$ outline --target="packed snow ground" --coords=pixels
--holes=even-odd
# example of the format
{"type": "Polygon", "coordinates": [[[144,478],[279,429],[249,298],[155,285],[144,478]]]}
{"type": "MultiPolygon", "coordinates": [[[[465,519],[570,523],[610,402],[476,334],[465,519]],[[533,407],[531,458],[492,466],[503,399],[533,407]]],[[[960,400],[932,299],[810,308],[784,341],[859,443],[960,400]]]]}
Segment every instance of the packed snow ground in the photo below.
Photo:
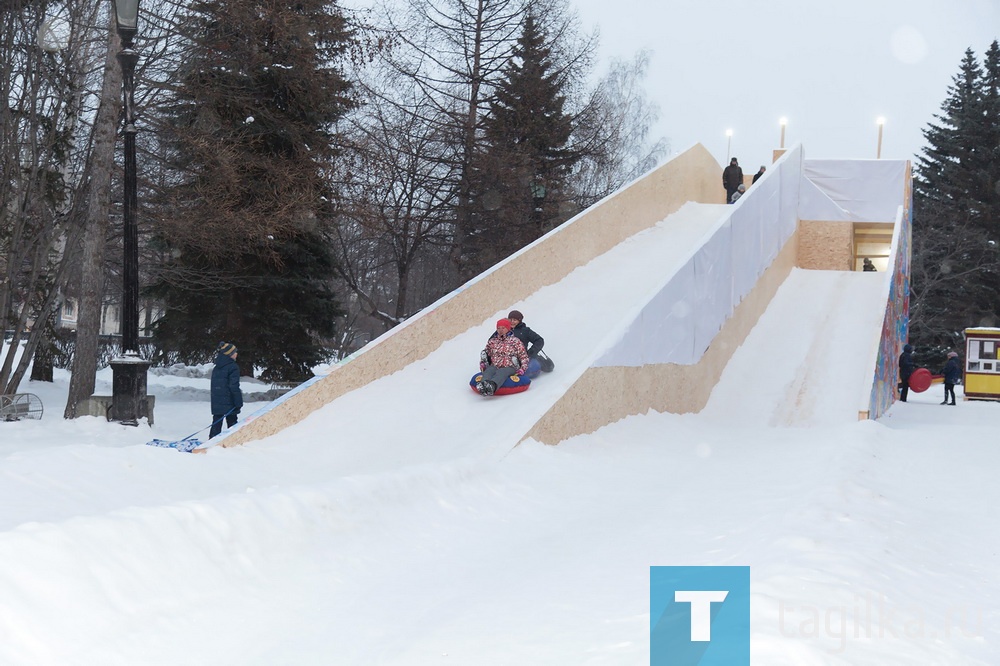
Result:
{"type": "MultiPolygon", "coordinates": [[[[752,578],[752,651],[754,664],[997,664],[1000,537],[994,532],[1000,490],[993,477],[1000,461],[995,433],[1000,404],[969,401],[942,407],[940,385],[899,405],[877,423],[835,419],[845,384],[858,385],[856,363],[838,362],[850,328],[805,305],[832,288],[819,273],[795,271],[733,360],[704,414],[635,416],[551,448],[529,440],[518,447],[476,446],[466,429],[447,426],[479,416],[484,432],[531,409],[531,400],[561,386],[558,369],[524,394],[485,401],[467,390],[468,371],[456,370],[453,385],[426,390],[436,367],[412,366],[340,405],[330,405],[302,423],[268,440],[198,456],[144,446],[152,438],[178,439],[209,424],[206,367],[149,375],[150,392],[157,396],[156,424],[129,428],[92,418],[63,421],[67,376],[59,372],[55,384],[24,383],[45,402],[45,418],[0,425],[0,664],[648,664],[649,565],[750,565],[752,578]],[[432,413],[395,395],[400,386],[432,398],[432,413]],[[779,409],[789,395],[799,396],[806,419],[791,418],[779,409]]],[[[553,356],[570,353],[574,329],[541,309],[527,321],[550,339],[553,356]]],[[[826,276],[863,298],[868,275],[826,276]]],[[[110,392],[110,372],[102,371],[100,391],[110,392]]],[[[247,396],[268,386],[245,381],[247,396]]],[[[474,362],[478,347],[463,351],[474,362]]]]}

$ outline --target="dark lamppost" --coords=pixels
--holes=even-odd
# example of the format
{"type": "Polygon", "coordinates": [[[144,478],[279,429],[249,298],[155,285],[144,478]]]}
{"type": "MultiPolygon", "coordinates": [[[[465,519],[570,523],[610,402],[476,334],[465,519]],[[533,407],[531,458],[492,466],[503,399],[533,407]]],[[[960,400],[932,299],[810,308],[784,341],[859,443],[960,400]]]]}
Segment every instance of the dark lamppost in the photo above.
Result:
{"type": "Polygon", "coordinates": [[[134,74],[138,56],[132,45],[137,26],[139,0],[114,0],[118,33],[122,44],[118,59],[122,70],[124,105],[124,186],[123,209],[123,288],[121,314],[122,336],[122,355],[111,361],[113,372],[113,388],[111,418],[125,424],[136,425],[139,418],[150,416],[146,394],[147,386],[146,374],[149,363],[141,358],[139,352],[139,319],[138,296],[139,286],[138,261],[137,190],[134,99],[134,74]]]}

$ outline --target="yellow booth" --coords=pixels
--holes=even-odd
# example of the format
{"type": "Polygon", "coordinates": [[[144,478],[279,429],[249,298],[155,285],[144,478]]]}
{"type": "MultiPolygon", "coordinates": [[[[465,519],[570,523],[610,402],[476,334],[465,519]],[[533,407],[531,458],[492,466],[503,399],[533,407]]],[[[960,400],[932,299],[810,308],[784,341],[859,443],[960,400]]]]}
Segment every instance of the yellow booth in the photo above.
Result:
{"type": "Polygon", "coordinates": [[[1000,328],[990,328],[983,327],[965,329],[966,346],[965,365],[963,377],[965,399],[1000,400],[1000,358],[997,353],[1000,348],[1000,328]]]}

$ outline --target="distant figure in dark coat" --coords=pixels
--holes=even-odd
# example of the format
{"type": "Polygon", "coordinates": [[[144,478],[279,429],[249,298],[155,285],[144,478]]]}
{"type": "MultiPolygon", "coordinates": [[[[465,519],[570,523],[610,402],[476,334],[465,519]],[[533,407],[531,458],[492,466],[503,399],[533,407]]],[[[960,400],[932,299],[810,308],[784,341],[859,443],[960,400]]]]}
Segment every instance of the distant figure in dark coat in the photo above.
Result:
{"type": "Polygon", "coordinates": [[[912,356],[913,346],[906,344],[899,358],[899,372],[900,380],[899,384],[900,400],[906,403],[909,389],[909,379],[915,369],[915,365],[912,356]]]}
{"type": "Polygon", "coordinates": [[[763,164],[757,173],[753,176],[751,185],[755,184],[764,174],[766,172],[766,168],[763,164]]]}
{"type": "Polygon", "coordinates": [[[538,334],[530,328],[525,325],[523,321],[523,314],[517,310],[511,310],[507,318],[513,327],[510,332],[522,342],[530,359],[535,357],[542,349],[544,345],[544,339],[538,334]]]}
{"type": "Polygon", "coordinates": [[[729,166],[724,169],[722,178],[724,187],[726,191],[726,203],[732,203],[732,196],[743,182],[743,173],[741,168],[738,164],[737,158],[733,157],[729,166]]]}
{"type": "Polygon", "coordinates": [[[863,272],[876,272],[877,270],[872,261],[868,258],[863,258],[863,272]]]}
{"type": "Polygon", "coordinates": [[[238,419],[238,415],[243,405],[243,398],[240,386],[240,371],[236,361],[238,351],[235,345],[231,343],[219,342],[215,364],[211,377],[211,408],[213,421],[209,435],[210,439],[220,433],[222,429],[222,421],[225,416],[226,428],[234,426],[238,419]]]}
{"type": "Polygon", "coordinates": [[[956,401],[954,388],[959,382],[961,378],[961,368],[957,352],[952,351],[947,354],[947,360],[942,372],[944,379],[945,398],[941,405],[949,404],[953,406],[956,405],[956,401]],[[950,394],[950,403],[948,399],[950,394]]]}

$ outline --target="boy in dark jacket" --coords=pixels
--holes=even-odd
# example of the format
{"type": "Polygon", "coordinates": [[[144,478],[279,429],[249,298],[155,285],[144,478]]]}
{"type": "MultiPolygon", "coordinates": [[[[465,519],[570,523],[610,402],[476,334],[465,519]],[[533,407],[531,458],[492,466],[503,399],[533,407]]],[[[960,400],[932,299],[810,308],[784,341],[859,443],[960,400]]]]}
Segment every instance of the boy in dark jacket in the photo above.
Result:
{"type": "Polygon", "coordinates": [[[213,421],[209,435],[210,439],[221,432],[223,416],[227,427],[231,427],[236,424],[238,415],[243,405],[243,398],[240,386],[240,371],[236,361],[239,352],[233,343],[220,342],[217,349],[215,364],[211,377],[211,408],[213,421]]]}
{"type": "Polygon", "coordinates": [[[544,339],[530,328],[523,323],[523,316],[521,312],[517,310],[511,310],[507,318],[513,327],[511,333],[520,340],[526,349],[529,358],[534,358],[542,349],[544,345],[544,339]]]}
{"type": "Polygon", "coordinates": [[[945,404],[956,405],[954,386],[959,383],[961,376],[961,370],[957,352],[951,351],[947,355],[947,360],[942,372],[944,379],[945,400],[940,404],[945,404]]]}

